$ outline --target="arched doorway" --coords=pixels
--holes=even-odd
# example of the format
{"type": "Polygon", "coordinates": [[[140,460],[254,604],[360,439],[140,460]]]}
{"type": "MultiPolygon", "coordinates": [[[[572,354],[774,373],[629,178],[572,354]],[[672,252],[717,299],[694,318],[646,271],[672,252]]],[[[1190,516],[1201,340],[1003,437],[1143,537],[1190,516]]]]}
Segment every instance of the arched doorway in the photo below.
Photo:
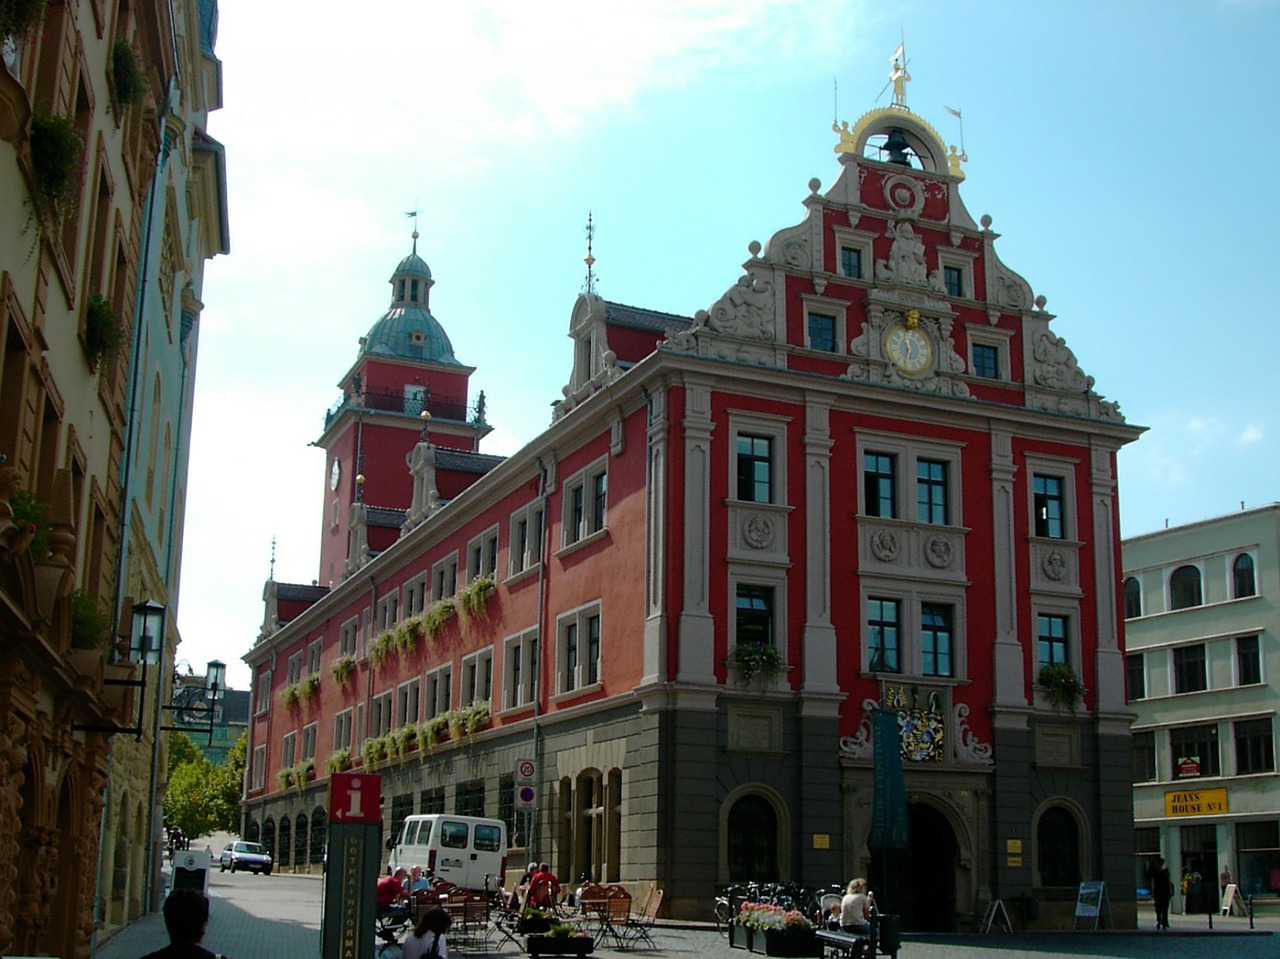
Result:
{"type": "Polygon", "coordinates": [[[902,851],[873,851],[870,878],[880,909],[887,913],[900,913],[904,931],[929,932],[948,932],[956,930],[956,873],[958,861],[958,844],[954,831],[943,814],[928,804],[917,802],[908,805],[909,847],[902,851]]]}
{"type": "Polygon", "coordinates": [[[752,881],[771,882],[779,880],[778,853],[778,830],[777,815],[771,803],[761,795],[751,794],[739,798],[730,809],[727,822],[727,844],[728,876],[730,882],[752,881]]]}

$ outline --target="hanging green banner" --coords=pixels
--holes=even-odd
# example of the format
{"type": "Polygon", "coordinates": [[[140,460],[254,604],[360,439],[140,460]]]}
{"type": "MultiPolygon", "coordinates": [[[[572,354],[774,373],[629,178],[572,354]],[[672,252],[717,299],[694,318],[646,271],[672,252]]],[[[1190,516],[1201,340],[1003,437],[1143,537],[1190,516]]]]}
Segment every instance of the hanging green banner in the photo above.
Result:
{"type": "Polygon", "coordinates": [[[868,845],[870,849],[905,849],[908,845],[908,821],[902,765],[900,728],[897,714],[877,707],[872,713],[873,745],[873,782],[874,786],[871,827],[868,845]]]}

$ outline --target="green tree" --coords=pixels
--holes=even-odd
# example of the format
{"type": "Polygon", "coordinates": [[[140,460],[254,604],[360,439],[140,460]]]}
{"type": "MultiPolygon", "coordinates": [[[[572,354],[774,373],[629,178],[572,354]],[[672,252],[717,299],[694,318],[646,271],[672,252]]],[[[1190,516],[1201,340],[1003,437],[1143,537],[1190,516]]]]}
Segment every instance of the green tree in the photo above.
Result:
{"type": "Polygon", "coordinates": [[[185,732],[170,732],[168,739],[168,751],[167,772],[171,778],[176,767],[186,763],[199,761],[204,755],[185,732]]]}
{"type": "Polygon", "coordinates": [[[186,836],[196,838],[218,830],[238,832],[240,817],[240,802],[247,747],[247,731],[229,751],[226,760],[220,765],[214,766],[184,732],[172,734],[169,745],[169,779],[163,806],[166,825],[181,829],[186,836]]]}

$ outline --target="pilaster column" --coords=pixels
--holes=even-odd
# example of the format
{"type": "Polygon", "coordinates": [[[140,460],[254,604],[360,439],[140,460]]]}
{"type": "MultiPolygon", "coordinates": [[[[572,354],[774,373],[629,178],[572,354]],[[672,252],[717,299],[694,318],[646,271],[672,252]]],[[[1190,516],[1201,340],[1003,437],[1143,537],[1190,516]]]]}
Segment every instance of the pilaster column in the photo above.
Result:
{"type": "Polygon", "coordinates": [[[679,660],[676,679],[680,682],[710,685],[716,682],[714,656],[714,620],[709,607],[709,535],[711,442],[714,426],[711,415],[712,382],[689,376],[685,382],[685,413],[682,423],[684,435],[683,604],[680,616],[678,635],[679,660]]]}

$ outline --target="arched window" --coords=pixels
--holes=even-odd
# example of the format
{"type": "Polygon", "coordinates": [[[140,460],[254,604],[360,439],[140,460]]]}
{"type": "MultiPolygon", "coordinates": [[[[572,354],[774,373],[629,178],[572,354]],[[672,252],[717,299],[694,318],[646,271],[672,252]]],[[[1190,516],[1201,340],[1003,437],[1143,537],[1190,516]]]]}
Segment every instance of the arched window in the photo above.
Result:
{"type": "Polygon", "coordinates": [[[761,795],[747,795],[735,802],[729,813],[727,827],[727,857],[730,882],[752,881],[773,882],[778,880],[777,815],[771,804],[761,795]]]}
{"type": "Polygon", "coordinates": [[[1136,618],[1142,615],[1141,590],[1140,585],[1136,577],[1127,577],[1123,583],[1124,615],[1126,619],[1136,618]]]}
{"type": "Polygon", "coordinates": [[[1039,873],[1042,886],[1076,887],[1080,881],[1078,824],[1069,811],[1061,807],[1051,807],[1042,814],[1037,825],[1037,842],[1039,873]]]}
{"type": "Polygon", "coordinates": [[[279,826],[279,841],[277,863],[282,866],[290,865],[291,842],[292,838],[291,818],[287,816],[282,816],[279,826]]]}
{"type": "Polygon", "coordinates": [[[1253,558],[1248,554],[1239,554],[1233,564],[1233,598],[1239,598],[1250,597],[1256,595],[1256,588],[1253,558]]]}
{"type": "Polygon", "coordinates": [[[296,817],[295,834],[295,848],[294,863],[299,868],[305,865],[308,861],[309,823],[309,818],[305,813],[301,813],[296,817]]]}
{"type": "Polygon", "coordinates": [[[273,818],[268,817],[262,824],[261,835],[261,843],[269,853],[271,853],[275,859],[276,849],[275,845],[276,835],[275,822],[273,818]]]}
{"type": "Polygon", "coordinates": [[[1170,578],[1170,610],[1179,610],[1198,606],[1202,604],[1201,582],[1200,571],[1196,566],[1185,565],[1175,569],[1170,578]]]}
{"type": "Polygon", "coordinates": [[[260,842],[261,827],[259,821],[255,819],[249,822],[245,834],[245,840],[253,842],[260,842]]]}
{"type": "Polygon", "coordinates": [[[319,863],[323,861],[324,848],[327,834],[327,817],[323,808],[316,808],[313,812],[311,818],[310,863],[319,863]]]}

